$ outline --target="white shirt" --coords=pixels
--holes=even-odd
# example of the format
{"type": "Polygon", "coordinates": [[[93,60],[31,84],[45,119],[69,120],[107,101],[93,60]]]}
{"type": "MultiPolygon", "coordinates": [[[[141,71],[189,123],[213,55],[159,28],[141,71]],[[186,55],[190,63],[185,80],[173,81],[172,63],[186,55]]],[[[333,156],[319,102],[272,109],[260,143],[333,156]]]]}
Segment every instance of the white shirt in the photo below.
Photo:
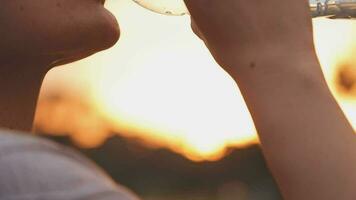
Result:
{"type": "Polygon", "coordinates": [[[40,138],[26,134],[17,133],[10,131],[0,130],[0,199],[3,200],[137,200],[138,198],[125,188],[117,185],[99,168],[90,161],[78,153],[68,148],[40,138]]]}

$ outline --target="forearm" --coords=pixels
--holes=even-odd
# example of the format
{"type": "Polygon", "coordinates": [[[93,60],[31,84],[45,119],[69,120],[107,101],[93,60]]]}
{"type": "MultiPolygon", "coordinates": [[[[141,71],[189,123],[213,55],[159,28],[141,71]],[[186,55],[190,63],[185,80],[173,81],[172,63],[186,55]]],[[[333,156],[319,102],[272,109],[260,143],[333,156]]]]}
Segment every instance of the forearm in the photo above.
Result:
{"type": "Polygon", "coordinates": [[[356,194],[353,187],[356,183],[356,158],[354,154],[356,147],[353,134],[353,130],[332,96],[322,76],[319,64],[313,53],[299,53],[284,51],[272,55],[252,57],[245,57],[239,61],[234,69],[239,69],[235,72],[230,72],[237,82],[245,99],[254,120],[262,145],[263,150],[269,166],[277,181],[285,198],[289,200],[342,199],[356,199],[356,194]]]}
{"type": "Polygon", "coordinates": [[[356,144],[353,131],[328,89],[316,58],[313,45],[313,32],[308,1],[285,0],[253,1],[206,0],[202,1],[185,0],[195,24],[199,31],[195,31],[205,42],[218,63],[237,81],[243,95],[250,110],[257,129],[268,164],[277,181],[286,200],[351,200],[356,199],[354,188],[356,184],[356,144]]]}

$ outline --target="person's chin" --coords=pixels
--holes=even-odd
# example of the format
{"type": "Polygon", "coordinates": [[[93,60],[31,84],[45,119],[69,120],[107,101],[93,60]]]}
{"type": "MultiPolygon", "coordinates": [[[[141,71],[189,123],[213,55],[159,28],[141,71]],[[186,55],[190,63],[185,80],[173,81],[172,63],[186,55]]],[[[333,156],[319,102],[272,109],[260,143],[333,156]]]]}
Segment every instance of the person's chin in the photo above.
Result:
{"type": "Polygon", "coordinates": [[[109,48],[116,44],[120,37],[120,32],[119,25],[114,15],[109,11],[106,8],[102,7],[103,10],[100,13],[100,19],[98,22],[98,28],[97,30],[100,37],[97,42],[101,42],[100,43],[97,50],[104,50],[109,48]]]}
{"type": "Polygon", "coordinates": [[[91,56],[97,52],[95,51],[86,51],[82,52],[79,52],[70,56],[68,56],[60,57],[52,61],[51,66],[52,67],[54,67],[64,65],[78,61],[86,58],[90,56],[91,56]]]}

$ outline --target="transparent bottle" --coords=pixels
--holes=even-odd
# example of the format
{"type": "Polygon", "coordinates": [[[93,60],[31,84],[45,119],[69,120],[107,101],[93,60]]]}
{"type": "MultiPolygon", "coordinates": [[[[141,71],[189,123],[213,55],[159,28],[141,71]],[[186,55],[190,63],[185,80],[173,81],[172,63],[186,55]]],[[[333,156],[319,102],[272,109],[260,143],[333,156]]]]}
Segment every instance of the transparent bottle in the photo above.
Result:
{"type": "Polygon", "coordinates": [[[166,15],[181,16],[189,13],[188,10],[185,5],[184,0],[133,0],[133,1],[146,8],[152,11],[162,14],[166,15]]]}
{"type": "MultiPolygon", "coordinates": [[[[331,18],[352,18],[356,17],[356,0],[309,0],[311,15],[314,17],[319,17],[324,16],[331,18]]],[[[184,0],[132,0],[140,5],[152,11],[166,15],[181,16],[189,13],[184,3],[184,0]]]]}
{"type": "Polygon", "coordinates": [[[327,16],[331,18],[352,18],[356,17],[356,0],[310,0],[311,15],[314,17],[323,16],[327,16]]]}

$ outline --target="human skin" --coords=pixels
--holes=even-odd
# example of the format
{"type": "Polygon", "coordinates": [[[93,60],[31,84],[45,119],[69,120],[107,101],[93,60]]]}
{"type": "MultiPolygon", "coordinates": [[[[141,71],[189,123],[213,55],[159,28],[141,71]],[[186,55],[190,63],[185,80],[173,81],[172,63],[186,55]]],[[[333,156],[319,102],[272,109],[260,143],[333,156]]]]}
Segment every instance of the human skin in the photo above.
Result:
{"type": "Polygon", "coordinates": [[[309,13],[308,2],[304,0],[272,0],[268,1],[258,0],[241,1],[237,0],[185,0],[194,22],[193,27],[195,31],[204,41],[216,60],[237,82],[251,113],[259,135],[263,151],[269,167],[277,182],[284,198],[288,200],[349,200],[356,199],[356,193],[354,187],[356,183],[356,146],[354,132],[329,90],[324,79],[314,48],[311,19],[309,13]]]}
{"type": "MultiPolygon", "coordinates": [[[[253,117],[269,167],[277,181],[285,199],[290,200],[306,200],[327,199],[350,200],[355,199],[354,185],[356,185],[356,158],[353,154],[356,147],[352,129],[326,86],[313,46],[312,31],[307,0],[272,0],[268,1],[256,0],[243,1],[231,0],[185,0],[195,23],[197,31],[205,42],[217,61],[238,83],[253,117]]],[[[0,126],[16,129],[30,130],[40,85],[46,72],[54,66],[77,60],[109,47],[117,41],[119,34],[116,22],[97,0],[0,0],[0,33],[2,37],[0,43],[0,126]]]]}
{"type": "Polygon", "coordinates": [[[118,25],[115,19],[103,6],[103,0],[0,0],[0,33],[1,37],[0,44],[0,89],[1,93],[0,100],[0,126],[8,128],[28,131],[31,130],[37,99],[43,78],[48,71],[55,66],[75,61],[84,58],[97,52],[108,48],[117,42],[120,34],[118,25]]]}

